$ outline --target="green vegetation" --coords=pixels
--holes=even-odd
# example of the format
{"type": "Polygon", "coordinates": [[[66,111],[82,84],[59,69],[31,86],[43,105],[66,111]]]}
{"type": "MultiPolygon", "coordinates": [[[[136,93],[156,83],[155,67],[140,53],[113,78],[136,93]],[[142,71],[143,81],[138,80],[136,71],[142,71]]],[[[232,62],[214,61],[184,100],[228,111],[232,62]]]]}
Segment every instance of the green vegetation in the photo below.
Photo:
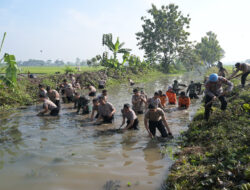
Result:
{"type": "MultiPolygon", "coordinates": [[[[54,66],[50,67],[51,66],[22,66],[20,67],[19,68],[21,73],[26,73],[31,72],[29,73],[46,74],[55,74],[57,72],[61,73],[61,74],[66,72],[67,68],[73,69],[74,73],[78,72],[76,67],[72,66],[57,66],[59,67],[54,66]]],[[[80,72],[88,72],[97,71],[103,69],[103,67],[95,67],[81,66],[80,68],[80,72]]]]}
{"type": "Polygon", "coordinates": [[[103,34],[102,45],[106,47],[112,52],[113,56],[109,56],[109,52],[105,51],[102,55],[98,55],[90,60],[86,61],[89,66],[102,66],[106,68],[113,69],[120,72],[126,73],[130,71],[131,71],[135,74],[136,74],[140,71],[141,72],[147,71],[147,70],[152,68],[149,62],[143,61],[137,56],[133,55],[130,55],[130,53],[131,49],[125,48],[121,48],[123,47],[125,43],[120,43],[119,39],[118,37],[116,41],[114,44],[112,40],[113,38],[112,34],[103,34]],[[117,55],[118,53],[122,54],[122,61],[118,60],[117,55]]]}
{"type": "Polygon", "coordinates": [[[197,55],[199,55],[206,65],[210,67],[211,66],[213,66],[213,63],[223,58],[225,53],[224,51],[219,44],[219,42],[217,39],[217,35],[214,33],[210,31],[211,32],[207,32],[206,36],[202,38],[200,43],[197,43],[195,48],[197,55]]]}
{"type": "Polygon", "coordinates": [[[150,14],[151,18],[142,17],[143,25],[142,24],[143,31],[136,34],[137,38],[139,47],[145,51],[145,56],[150,63],[160,64],[165,72],[169,72],[169,65],[174,64],[178,57],[178,56],[189,42],[187,40],[189,34],[186,30],[189,28],[189,24],[190,20],[189,15],[185,16],[178,10],[178,6],[172,4],[167,5],[169,6],[163,6],[159,10],[154,4],[148,12],[150,14]]]}
{"type": "MultiPolygon", "coordinates": [[[[233,92],[227,97],[228,103],[228,107],[226,111],[220,111],[220,104],[214,103],[213,110],[209,121],[204,121],[204,108],[201,108],[197,113],[187,131],[182,134],[181,151],[177,153],[178,159],[173,166],[166,182],[167,184],[167,189],[185,190],[210,189],[229,189],[242,190],[249,186],[250,178],[250,135],[249,137],[250,127],[249,115],[250,113],[250,87],[249,83],[243,90],[238,84],[240,83],[239,79],[234,79],[233,81],[235,85],[233,92]]],[[[209,73],[215,71],[210,69],[209,73]]]]}

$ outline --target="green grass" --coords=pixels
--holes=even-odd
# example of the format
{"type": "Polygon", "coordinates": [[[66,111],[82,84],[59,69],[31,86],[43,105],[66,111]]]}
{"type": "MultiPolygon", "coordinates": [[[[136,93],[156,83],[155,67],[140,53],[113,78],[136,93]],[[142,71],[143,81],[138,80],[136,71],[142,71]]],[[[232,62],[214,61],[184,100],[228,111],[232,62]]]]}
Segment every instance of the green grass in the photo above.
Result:
{"type": "MultiPolygon", "coordinates": [[[[215,104],[213,107],[213,111],[208,122],[204,120],[204,108],[202,107],[197,113],[189,127],[189,128],[182,136],[182,141],[179,145],[183,148],[178,154],[178,159],[172,167],[167,180],[167,189],[185,190],[208,189],[206,190],[212,189],[216,190],[223,189],[227,190],[232,189],[239,190],[243,189],[244,184],[249,184],[250,180],[250,136],[249,138],[250,126],[249,116],[250,112],[250,85],[247,85],[243,90],[239,85],[239,79],[232,80],[235,85],[233,92],[227,97],[228,103],[227,111],[220,111],[220,104],[215,104]]],[[[208,73],[214,72],[212,69],[208,73]]]]}
{"type": "MultiPolygon", "coordinates": [[[[66,66],[58,66],[60,67],[52,66],[21,66],[20,68],[19,66],[20,72],[21,73],[28,73],[28,70],[30,73],[43,74],[55,74],[56,72],[65,73],[66,66]]],[[[81,72],[90,71],[97,71],[103,69],[103,67],[95,67],[81,66],[81,72]]],[[[75,70],[75,73],[77,70],[75,66],[71,66],[69,67],[75,70]]]]}

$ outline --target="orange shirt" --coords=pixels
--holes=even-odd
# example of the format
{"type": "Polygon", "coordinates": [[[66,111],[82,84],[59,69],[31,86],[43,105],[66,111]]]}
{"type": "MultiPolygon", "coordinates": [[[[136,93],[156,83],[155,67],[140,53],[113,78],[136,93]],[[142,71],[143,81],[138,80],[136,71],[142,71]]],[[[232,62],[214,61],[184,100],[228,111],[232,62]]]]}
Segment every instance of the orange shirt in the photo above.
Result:
{"type": "Polygon", "coordinates": [[[184,97],[179,97],[179,103],[178,101],[179,107],[184,107],[188,108],[190,105],[190,98],[186,96],[184,97]]]}
{"type": "Polygon", "coordinates": [[[176,104],[177,102],[176,94],[174,92],[168,91],[167,90],[166,94],[168,98],[169,102],[169,104],[176,104]]]}
{"type": "Polygon", "coordinates": [[[162,96],[159,97],[162,105],[164,106],[165,105],[167,101],[167,97],[162,95],[162,96]]]}

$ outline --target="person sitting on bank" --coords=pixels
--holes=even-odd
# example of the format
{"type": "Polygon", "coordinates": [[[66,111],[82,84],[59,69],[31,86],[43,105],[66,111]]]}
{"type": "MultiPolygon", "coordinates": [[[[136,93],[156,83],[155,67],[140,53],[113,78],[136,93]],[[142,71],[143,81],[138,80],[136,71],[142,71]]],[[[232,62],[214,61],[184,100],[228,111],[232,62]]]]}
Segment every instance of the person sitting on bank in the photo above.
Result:
{"type": "Polygon", "coordinates": [[[80,93],[76,93],[74,98],[74,102],[75,102],[74,108],[77,108],[77,113],[76,111],[77,115],[80,111],[81,108],[82,110],[82,114],[89,114],[90,112],[88,102],[89,104],[89,99],[84,96],[85,95],[80,96],[80,93]]]}
{"type": "Polygon", "coordinates": [[[225,96],[227,93],[232,91],[233,87],[233,83],[228,80],[225,78],[217,75],[217,74],[214,73],[209,76],[209,80],[206,82],[205,87],[205,119],[208,120],[209,118],[212,105],[212,102],[218,98],[220,100],[221,104],[221,110],[225,110],[227,107],[227,102],[225,98],[225,96]],[[228,85],[228,87],[224,93],[223,91],[222,84],[224,84],[228,85]]]}
{"type": "Polygon", "coordinates": [[[159,97],[160,97],[158,92],[155,92],[153,97],[148,99],[147,104],[148,105],[152,104],[153,105],[157,107],[155,108],[161,107],[159,108],[163,109],[163,107],[161,103],[161,101],[159,97]]]}
{"type": "Polygon", "coordinates": [[[143,94],[142,96],[137,88],[133,90],[134,95],[132,97],[132,108],[136,114],[143,114],[143,104],[146,104],[146,100],[143,94]]]}
{"type": "Polygon", "coordinates": [[[162,94],[164,93],[160,90],[158,91],[159,95],[159,98],[161,102],[161,104],[165,109],[166,106],[167,98],[166,94],[162,94]]]}
{"type": "Polygon", "coordinates": [[[105,88],[103,91],[102,89],[102,94],[98,95],[98,98],[102,97],[101,96],[105,98],[106,102],[108,98],[107,90],[105,88]]]}
{"type": "Polygon", "coordinates": [[[90,116],[91,121],[93,121],[95,117],[97,119],[99,116],[98,110],[99,104],[100,106],[99,99],[98,98],[95,98],[92,100],[93,104],[92,111],[91,114],[91,118],[90,116]],[[94,116],[94,115],[96,111],[97,114],[94,116]]]}
{"type": "Polygon", "coordinates": [[[187,95],[189,91],[189,98],[191,99],[196,98],[194,99],[199,99],[199,98],[196,93],[196,85],[192,80],[191,82],[187,89],[186,93],[187,95]]]}
{"type": "Polygon", "coordinates": [[[217,64],[218,70],[219,68],[218,75],[219,76],[226,77],[226,74],[228,74],[227,70],[224,68],[222,62],[219,61],[217,64]]]}
{"type": "Polygon", "coordinates": [[[133,86],[135,84],[133,80],[129,78],[128,79],[128,80],[130,84],[130,86],[133,86]]]}
{"type": "Polygon", "coordinates": [[[53,116],[57,116],[59,112],[59,108],[51,101],[46,97],[44,95],[40,95],[40,101],[43,102],[43,110],[38,113],[37,116],[43,116],[44,114],[49,112],[50,110],[50,115],[53,116]]]}
{"type": "Polygon", "coordinates": [[[47,97],[48,95],[47,96],[47,91],[45,89],[44,85],[40,84],[38,85],[39,91],[38,97],[40,97],[40,95],[47,97]]]}
{"type": "Polygon", "coordinates": [[[169,127],[167,122],[166,119],[164,111],[160,108],[158,108],[154,105],[153,104],[149,104],[148,109],[149,109],[146,113],[144,117],[144,123],[145,127],[148,132],[148,133],[151,138],[155,137],[156,133],[156,128],[158,129],[161,134],[162,137],[165,137],[172,136],[172,134],[169,127]],[[167,128],[168,134],[166,131],[167,128]]]}
{"type": "Polygon", "coordinates": [[[124,104],[124,106],[122,110],[121,110],[123,118],[122,125],[121,123],[120,129],[125,123],[125,119],[127,119],[127,126],[122,130],[127,130],[131,129],[138,130],[138,126],[139,122],[137,117],[134,111],[131,109],[129,104],[124,104]]]}
{"type": "Polygon", "coordinates": [[[171,86],[169,86],[167,92],[166,90],[166,94],[168,98],[169,104],[174,105],[178,102],[177,101],[176,92],[175,94],[171,86]]]}
{"type": "Polygon", "coordinates": [[[98,112],[99,114],[98,119],[96,123],[100,122],[102,119],[103,123],[112,123],[114,119],[114,115],[116,111],[116,110],[112,104],[106,101],[104,97],[100,97],[99,99],[100,105],[98,107],[98,112]]]}
{"type": "Polygon", "coordinates": [[[229,80],[233,78],[235,78],[239,76],[241,76],[241,82],[242,88],[244,88],[248,74],[250,73],[250,64],[246,63],[237,63],[235,64],[236,70],[236,71],[232,73],[232,74],[229,78],[229,80]],[[235,75],[240,71],[242,71],[242,73],[241,73],[236,76],[235,75]]]}
{"type": "Polygon", "coordinates": [[[180,96],[178,100],[178,108],[181,109],[188,109],[190,105],[190,98],[186,96],[185,92],[183,90],[180,94],[180,96]]]}
{"type": "Polygon", "coordinates": [[[182,90],[178,87],[183,86],[181,87],[186,87],[186,85],[185,84],[181,84],[176,80],[174,80],[174,84],[173,84],[172,88],[174,92],[174,94],[175,92],[177,96],[178,95],[180,90],[182,90]]]}
{"type": "Polygon", "coordinates": [[[47,94],[50,100],[60,109],[60,96],[58,92],[55,90],[50,88],[52,87],[48,86],[47,85],[46,91],[47,89],[47,94]]]}
{"type": "Polygon", "coordinates": [[[98,89],[104,89],[106,84],[106,80],[102,79],[98,81],[99,85],[98,84],[98,89]]]}
{"type": "Polygon", "coordinates": [[[89,84],[88,84],[86,88],[89,90],[89,96],[91,97],[95,97],[96,95],[96,88],[93,86],[89,84]]]}

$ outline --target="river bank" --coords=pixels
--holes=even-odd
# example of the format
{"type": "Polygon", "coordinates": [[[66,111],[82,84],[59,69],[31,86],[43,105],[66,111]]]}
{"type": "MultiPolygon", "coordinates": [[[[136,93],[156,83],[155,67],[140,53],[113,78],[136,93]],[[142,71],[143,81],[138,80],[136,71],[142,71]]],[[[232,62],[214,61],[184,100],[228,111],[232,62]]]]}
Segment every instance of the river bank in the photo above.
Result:
{"type": "Polygon", "coordinates": [[[221,189],[225,190],[230,189],[243,189],[250,181],[250,123],[249,119],[250,107],[250,87],[249,83],[243,90],[240,86],[240,79],[233,79],[232,81],[235,87],[232,93],[227,97],[228,103],[227,111],[222,112],[219,107],[221,105],[214,103],[214,110],[208,122],[203,119],[204,111],[203,107],[197,112],[187,131],[182,134],[180,146],[181,146],[181,150],[176,155],[178,159],[175,162],[171,169],[166,182],[167,185],[165,189],[187,190],[208,189],[221,189]]]}
{"type": "MultiPolygon", "coordinates": [[[[17,85],[14,89],[6,87],[1,87],[0,94],[0,110],[9,110],[13,108],[35,104],[37,101],[38,84],[43,84],[46,86],[50,86],[55,89],[62,83],[63,79],[69,79],[69,76],[65,74],[55,74],[37,75],[37,78],[31,79],[27,77],[28,76],[23,74],[18,76],[18,81],[17,85]]],[[[109,88],[115,85],[122,83],[128,83],[128,78],[131,78],[135,83],[144,82],[148,82],[156,79],[162,77],[166,76],[166,74],[160,71],[155,69],[140,71],[136,72],[128,70],[129,71],[123,73],[110,69],[101,69],[103,70],[92,71],[88,71],[77,73],[76,72],[75,76],[80,82],[81,88],[89,84],[93,85],[97,87],[99,79],[103,79],[107,80],[106,88],[109,88]]],[[[183,73],[183,72],[168,74],[169,75],[179,75],[183,73]]]]}

